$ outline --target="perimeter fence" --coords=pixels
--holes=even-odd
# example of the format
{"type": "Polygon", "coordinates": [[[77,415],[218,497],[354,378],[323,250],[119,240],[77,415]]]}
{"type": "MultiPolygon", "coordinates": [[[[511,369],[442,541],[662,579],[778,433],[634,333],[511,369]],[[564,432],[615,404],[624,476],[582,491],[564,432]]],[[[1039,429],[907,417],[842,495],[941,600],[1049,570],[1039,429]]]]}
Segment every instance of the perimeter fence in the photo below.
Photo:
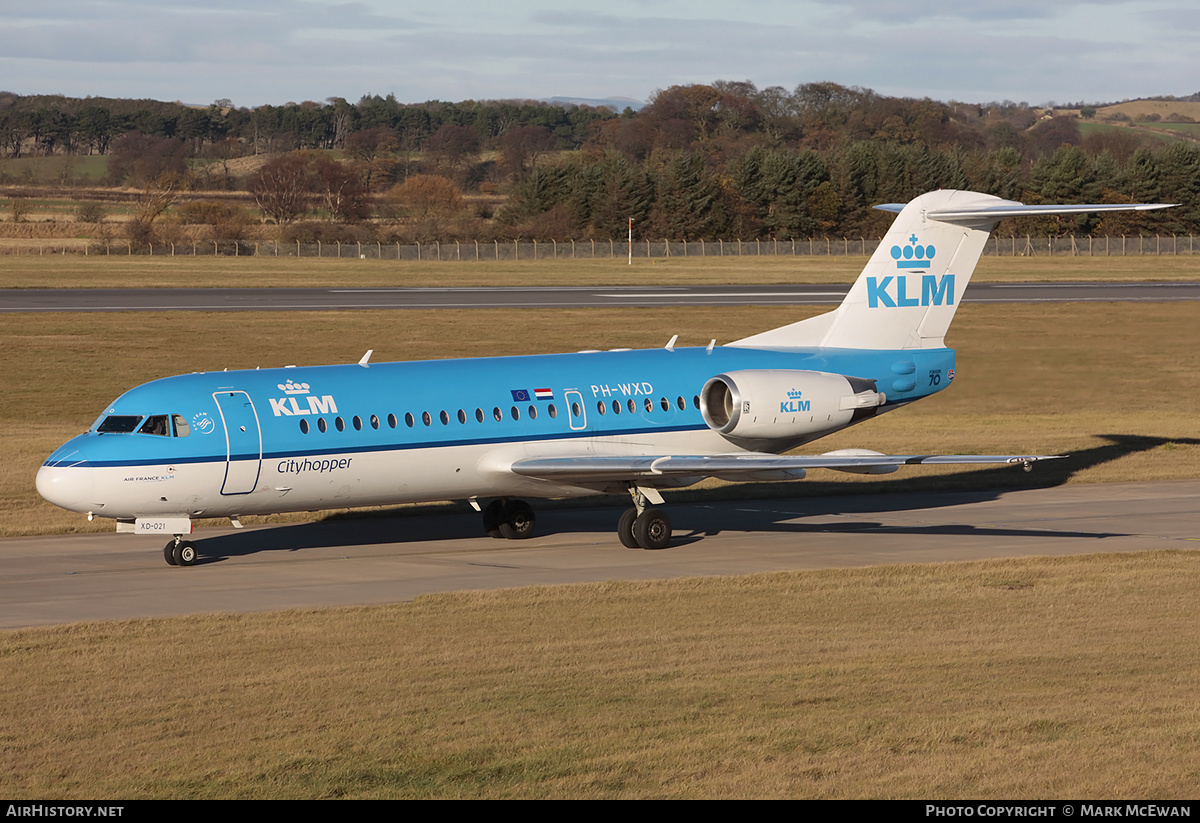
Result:
{"type": "MultiPolygon", "coordinates": [[[[880,238],[823,238],[798,240],[757,239],[753,240],[668,241],[640,240],[632,242],[615,240],[557,241],[457,241],[406,244],[374,242],[288,243],[269,241],[202,241],[138,245],[129,241],[33,241],[3,249],[0,253],[34,255],[58,254],[105,255],[294,257],[415,261],[489,261],[652,258],[778,256],[870,256],[882,242],[880,238]]],[[[983,253],[989,256],[1118,256],[1195,255],[1200,246],[1195,235],[1166,235],[1102,237],[1052,237],[1027,235],[1018,237],[990,237],[983,253]]]]}

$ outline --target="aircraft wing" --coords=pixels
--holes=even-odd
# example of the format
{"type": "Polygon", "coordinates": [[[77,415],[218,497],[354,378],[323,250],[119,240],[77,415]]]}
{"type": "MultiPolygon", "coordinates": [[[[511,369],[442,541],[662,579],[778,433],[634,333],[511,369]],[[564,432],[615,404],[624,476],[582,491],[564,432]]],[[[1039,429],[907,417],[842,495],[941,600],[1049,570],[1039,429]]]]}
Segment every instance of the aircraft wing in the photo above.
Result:
{"type": "Polygon", "coordinates": [[[691,477],[718,477],[729,480],[782,480],[803,478],[807,469],[824,468],[854,473],[875,474],[889,473],[904,465],[1020,464],[1028,467],[1034,462],[1061,457],[1038,455],[887,455],[856,449],[814,456],[791,456],[752,452],[709,455],[607,456],[586,455],[569,457],[531,458],[516,461],[509,468],[518,475],[546,480],[585,484],[691,477]]]}

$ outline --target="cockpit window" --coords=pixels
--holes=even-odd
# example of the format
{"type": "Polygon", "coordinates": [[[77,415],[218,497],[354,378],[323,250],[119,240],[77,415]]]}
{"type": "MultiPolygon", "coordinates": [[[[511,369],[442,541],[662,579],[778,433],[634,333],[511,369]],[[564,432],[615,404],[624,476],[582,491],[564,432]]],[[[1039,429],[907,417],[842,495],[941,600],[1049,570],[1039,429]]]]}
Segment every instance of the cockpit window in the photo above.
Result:
{"type": "Polygon", "coordinates": [[[153,415],[148,417],[138,431],[142,434],[148,434],[160,436],[169,436],[170,434],[167,415],[153,415]]]}
{"type": "Polygon", "coordinates": [[[190,426],[184,417],[178,414],[172,415],[174,427],[174,436],[179,437],[187,437],[190,433],[190,426]]]}
{"type": "Polygon", "coordinates": [[[109,415],[102,421],[96,429],[98,433],[131,433],[136,430],[139,423],[143,418],[139,415],[109,415]]]}

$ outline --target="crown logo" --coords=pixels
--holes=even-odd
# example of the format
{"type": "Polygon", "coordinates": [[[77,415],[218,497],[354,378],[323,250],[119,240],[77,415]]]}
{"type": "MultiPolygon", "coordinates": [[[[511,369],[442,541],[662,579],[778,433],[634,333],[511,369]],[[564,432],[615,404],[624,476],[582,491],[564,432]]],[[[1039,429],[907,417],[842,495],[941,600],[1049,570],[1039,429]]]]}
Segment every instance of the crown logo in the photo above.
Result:
{"type": "Polygon", "coordinates": [[[927,269],[936,253],[934,245],[919,245],[917,236],[913,234],[908,238],[910,245],[905,246],[893,245],[890,250],[891,256],[897,261],[896,266],[901,269],[927,269]]]}
{"type": "Polygon", "coordinates": [[[278,384],[278,388],[286,394],[290,395],[305,394],[309,393],[310,384],[306,383],[296,383],[290,379],[285,384],[278,384]]]}
{"type": "Polygon", "coordinates": [[[788,399],[799,399],[802,395],[802,391],[797,389],[792,389],[787,392],[788,399]]]}

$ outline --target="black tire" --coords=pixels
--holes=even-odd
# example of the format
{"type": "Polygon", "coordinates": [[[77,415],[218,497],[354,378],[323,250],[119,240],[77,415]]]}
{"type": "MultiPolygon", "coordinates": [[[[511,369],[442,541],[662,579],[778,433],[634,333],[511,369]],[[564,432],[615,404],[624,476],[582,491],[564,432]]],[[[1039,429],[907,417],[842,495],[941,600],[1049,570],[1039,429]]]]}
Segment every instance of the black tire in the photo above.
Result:
{"type": "Polygon", "coordinates": [[[174,554],[179,565],[184,566],[191,566],[195,564],[198,558],[198,554],[195,545],[189,541],[181,541],[178,545],[177,550],[174,554]]]}
{"type": "Polygon", "coordinates": [[[170,541],[164,548],[164,558],[167,564],[173,566],[178,565],[174,555],[174,552],[176,545],[175,541],[170,541]]]}
{"type": "Polygon", "coordinates": [[[527,502],[520,500],[514,500],[508,502],[504,507],[504,516],[499,526],[500,534],[507,539],[527,539],[533,535],[536,519],[533,509],[527,502]]]}
{"type": "Polygon", "coordinates": [[[180,541],[171,545],[173,565],[184,566],[191,566],[196,562],[197,554],[194,544],[188,541],[180,541]]]}
{"type": "Polygon", "coordinates": [[[661,510],[652,508],[646,510],[635,519],[633,526],[633,535],[639,546],[644,549],[653,550],[666,548],[670,543],[672,531],[669,517],[661,510]]]}
{"type": "Polygon", "coordinates": [[[503,521],[504,511],[504,500],[498,499],[488,504],[484,509],[483,514],[483,521],[485,532],[491,537],[500,539],[505,536],[501,534],[500,525],[503,521]]]}
{"type": "Polygon", "coordinates": [[[622,513],[617,526],[617,534],[621,544],[627,548],[641,548],[634,535],[634,523],[638,515],[636,508],[631,508],[622,513]]]}

